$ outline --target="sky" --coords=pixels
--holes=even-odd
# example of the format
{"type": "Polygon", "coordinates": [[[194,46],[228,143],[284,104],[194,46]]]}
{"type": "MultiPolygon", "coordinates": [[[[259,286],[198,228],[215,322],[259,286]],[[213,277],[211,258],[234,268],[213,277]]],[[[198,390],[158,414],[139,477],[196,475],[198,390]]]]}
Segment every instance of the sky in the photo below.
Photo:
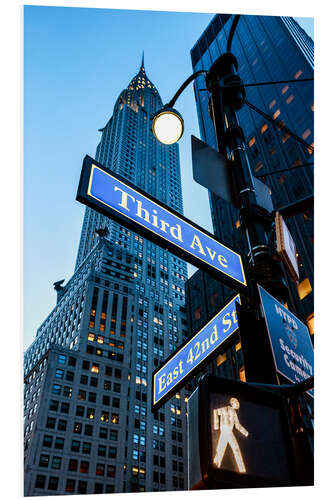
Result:
{"type": "MultiPolygon", "coordinates": [[[[83,157],[87,154],[93,157],[101,135],[98,131],[110,119],[116,99],[139,69],[143,51],[147,75],[157,88],[164,103],[168,101],[183,82],[192,73],[190,50],[212,18],[213,14],[84,8],[33,6],[24,6],[24,349],[33,341],[37,329],[56,304],[56,293],[53,289],[53,282],[63,279],[69,280],[73,273],[85,207],[75,199],[83,157]]],[[[199,136],[193,88],[189,85],[177,102],[177,108],[183,116],[186,130],[179,144],[184,206],[184,212],[187,217],[208,230],[212,230],[207,190],[193,182],[190,139],[191,134],[199,136]]],[[[302,25],[311,36],[312,23],[308,18],[302,25]]],[[[191,265],[190,274],[195,269],[191,265]]]]}

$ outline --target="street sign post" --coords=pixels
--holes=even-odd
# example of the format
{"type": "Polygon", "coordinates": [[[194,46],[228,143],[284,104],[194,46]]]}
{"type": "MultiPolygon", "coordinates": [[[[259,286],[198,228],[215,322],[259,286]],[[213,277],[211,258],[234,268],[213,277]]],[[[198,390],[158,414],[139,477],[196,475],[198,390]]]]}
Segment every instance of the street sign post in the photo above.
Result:
{"type": "Polygon", "coordinates": [[[226,305],[203,327],[189,339],[188,339],[173,353],[166,359],[164,363],[153,372],[152,397],[152,407],[153,411],[160,407],[164,402],[170,398],[184,386],[189,378],[193,376],[195,372],[202,368],[204,364],[208,363],[221,347],[226,344],[228,339],[228,345],[238,329],[238,323],[236,311],[236,302],[240,303],[240,297],[237,295],[226,305]]]}
{"type": "Polygon", "coordinates": [[[212,235],[183,216],[160,202],[138,188],[125,179],[107,169],[87,155],[84,160],[76,199],[81,202],[127,227],[196,266],[209,272],[226,285],[238,291],[244,291],[247,285],[241,255],[226,246],[212,235]]]}
{"type": "MultiPolygon", "coordinates": [[[[267,329],[274,359],[276,371],[289,380],[294,383],[300,382],[314,375],[314,351],[307,326],[264,289],[258,284],[259,292],[267,329]]],[[[313,389],[307,392],[313,397],[313,389]]]]}
{"type": "Polygon", "coordinates": [[[271,390],[235,380],[205,375],[199,382],[197,389],[193,392],[188,401],[189,477],[189,489],[290,486],[296,483],[296,468],[285,398],[280,394],[271,390]]]}

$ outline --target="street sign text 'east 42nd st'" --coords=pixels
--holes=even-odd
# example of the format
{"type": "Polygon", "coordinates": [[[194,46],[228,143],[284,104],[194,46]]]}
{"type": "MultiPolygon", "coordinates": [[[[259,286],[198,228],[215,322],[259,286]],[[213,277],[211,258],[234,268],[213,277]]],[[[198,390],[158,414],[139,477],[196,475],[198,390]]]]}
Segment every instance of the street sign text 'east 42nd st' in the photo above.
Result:
{"type": "Polygon", "coordinates": [[[226,246],[206,231],[141,190],[125,179],[107,169],[87,155],[84,159],[77,195],[77,200],[123,225],[196,266],[212,274],[226,285],[238,291],[245,291],[246,281],[241,255],[226,246]]]}
{"type": "Polygon", "coordinates": [[[153,374],[152,399],[152,409],[155,410],[174,394],[180,390],[185,384],[188,379],[194,375],[195,371],[202,367],[203,363],[208,363],[211,358],[216,355],[218,351],[228,339],[229,343],[238,329],[238,322],[236,310],[236,302],[240,303],[240,298],[238,294],[226,305],[202,328],[189,339],[186,340],[183,345],[179,346],[176,351],[169,356],[162,366],[156,369],[153,374]]]}

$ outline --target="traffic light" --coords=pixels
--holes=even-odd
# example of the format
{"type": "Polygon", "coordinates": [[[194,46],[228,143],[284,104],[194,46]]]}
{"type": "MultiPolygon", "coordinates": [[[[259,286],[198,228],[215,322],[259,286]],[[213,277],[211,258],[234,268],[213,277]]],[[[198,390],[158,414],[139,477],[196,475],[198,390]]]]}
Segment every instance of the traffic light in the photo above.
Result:
{"type": "Polygon", "coordinates": [[[291,486],[296,484],[295,461],[284,396],[267,389],[243,382],[210,376],[206,376],[199,382],[199,386],[190,397],[188,403],[189,477],[189,489],[233,488],[250,487],[291,486]]]}

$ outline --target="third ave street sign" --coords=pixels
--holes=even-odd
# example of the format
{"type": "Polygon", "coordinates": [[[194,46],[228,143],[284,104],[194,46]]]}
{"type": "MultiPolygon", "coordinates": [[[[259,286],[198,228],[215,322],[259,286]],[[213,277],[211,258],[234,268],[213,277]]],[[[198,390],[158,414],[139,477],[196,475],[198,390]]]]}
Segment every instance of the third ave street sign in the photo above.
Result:
{"type": "Polygon", "coordinates": [[[125,179],[107,169],[87,155],[84,160],[76,199],[97,211],[116,221],[196,266],[212,274],[226,285],[238,291],[244,291],[246,284],[246,280],[241,257],[238,253],[224,245],[209,233],[192,222],[135,186],[125,179]]]}

